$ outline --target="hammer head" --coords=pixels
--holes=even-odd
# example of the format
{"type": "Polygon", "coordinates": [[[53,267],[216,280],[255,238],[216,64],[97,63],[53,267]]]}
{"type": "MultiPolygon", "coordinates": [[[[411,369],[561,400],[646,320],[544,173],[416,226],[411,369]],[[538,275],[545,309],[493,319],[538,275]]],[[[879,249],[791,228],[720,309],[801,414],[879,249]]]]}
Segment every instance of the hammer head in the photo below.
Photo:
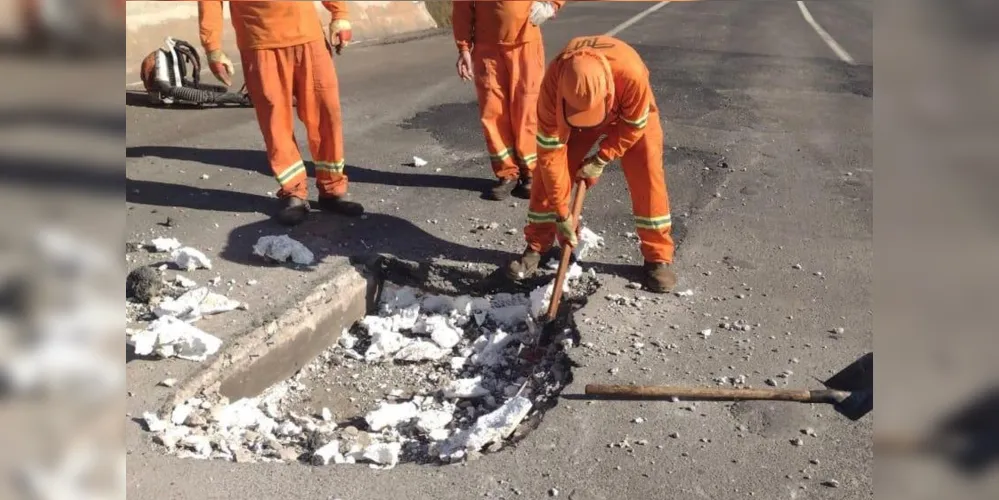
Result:
{"type": "Polygon", "coordinates": [[[849,396],[840,402],[834,405],[834,409],[848,418],[854,421],[858,420],[873,410],[873,353],[867,353],[825,381],[824,385],[831,389],[849,392],[849,396]]]}

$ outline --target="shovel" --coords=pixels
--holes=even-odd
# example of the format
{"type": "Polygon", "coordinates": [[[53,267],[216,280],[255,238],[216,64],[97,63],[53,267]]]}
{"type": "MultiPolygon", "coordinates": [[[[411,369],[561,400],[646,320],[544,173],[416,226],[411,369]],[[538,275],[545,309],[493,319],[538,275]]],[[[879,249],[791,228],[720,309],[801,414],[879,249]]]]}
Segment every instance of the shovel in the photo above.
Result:
{"type": "Polygon", "coordinates": [[[759,400],[830,404],[839,413],[854,421],[858,420],[873,410],[873,353],[867,353],[824,382],[826,389],[816,390],[754,389],[738,389],[703,387],[644,386],[589,384],[585,386],[585,394],[589,396],[598,396],[605,399],[644,400],[673,399],[723,401],[759,400]]]}

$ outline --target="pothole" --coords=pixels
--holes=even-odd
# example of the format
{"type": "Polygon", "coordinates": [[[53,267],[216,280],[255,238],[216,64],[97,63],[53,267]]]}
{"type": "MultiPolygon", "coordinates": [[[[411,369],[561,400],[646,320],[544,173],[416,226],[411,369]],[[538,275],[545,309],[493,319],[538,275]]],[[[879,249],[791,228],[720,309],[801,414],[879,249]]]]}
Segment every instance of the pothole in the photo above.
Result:
{"type": "Polygon", "coordinates": [[[402,463],[441,464],[472,460],[520,441],[536,427],[572,377],[569,350],[579,343],[572,315],[599,286],[595,276],[574,264],[557,320],[546,326],[537,323],[546,309],[553,284],[551,270],[520,290],[461,264],[419,264],[391,259],[380,259],[377,297],[365,316],[291,378],[275,384],[256,397],[230,402],[222,393],[203,393],[178,405],[162,420],[150,413],[145,416],[148,429],[156,433],[154,440],[179,457],[247,462],[301,462],[316,465],[364,463],[388,469],[402,463]],[[544,348],[533,348],[542,337],[544,348]]]}

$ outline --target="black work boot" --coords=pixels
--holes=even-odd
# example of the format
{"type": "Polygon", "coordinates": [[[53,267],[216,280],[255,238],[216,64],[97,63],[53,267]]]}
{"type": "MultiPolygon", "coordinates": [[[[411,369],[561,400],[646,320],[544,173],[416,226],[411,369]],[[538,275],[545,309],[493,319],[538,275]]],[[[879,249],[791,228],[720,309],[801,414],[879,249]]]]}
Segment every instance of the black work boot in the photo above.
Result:
{"type": "Polygon", "coordinates": [[[541,254],[528,248],[524,252],[520,257],[508,263],[505,269],[506,276],[513,281],[517,281],[529,277],[535,273],[539,266],[541,258],[541,254]]]}
{"type": "Polygon", "coordinates": [[[509,197],[516,186],[518,182],[516,178],[508,178],[504,179],[498,179],[494,185],[487,191],[486,196],[488,200],[501,201],[509,197]]]}
{"type": "Polygon", "coordinates": [[[659,293],[667,293],[673,290],[677,282],[677,278],[674,272],[670,269],[670,264],[662,262],[645,262],[644,267],[644,286],[649,291],[659,293]]]}
{"type": "Polygon", "coordinates": [[[532,184],[532,178],[530,174],[522,173],[518,181],[516,186],[512,191],[512,195],[518,198],[525,199],[530,199],[532,184]]]}
{"type": "Polygon", "coordinates": [[[282,224],[290,226],[294,226],[303,222],[306,218],[310,209],[308,202],[305,200],[294,196],[280,199],[281,207],[276,215],[276,219],[282,224]]]}
{"type": "Polygon", "coordinates": [[[325,211],[352,217],[360,216],[364,214],[364,208],[360,203],[349,201],[343,196],[320,196],[318,199],[319,208],[325,211]]]}

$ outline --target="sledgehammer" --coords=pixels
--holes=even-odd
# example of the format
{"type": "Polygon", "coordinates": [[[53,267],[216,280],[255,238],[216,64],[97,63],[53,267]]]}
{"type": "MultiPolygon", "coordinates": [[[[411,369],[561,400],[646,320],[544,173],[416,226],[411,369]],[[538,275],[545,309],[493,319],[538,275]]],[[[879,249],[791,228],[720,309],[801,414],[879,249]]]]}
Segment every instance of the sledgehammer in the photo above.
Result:
{"type": "Polygon", "coordinates": [[[744,389],[703,387],[642,386],[590,384],[585,386],[585,394],[589,396],[600,396],[607,399],[644,400],[673,399],[723,401],[767,400],[830,404],[837,411],[851,420],[857,420],[873,410],[873,353],[868,353],[857,360],[824,382],[826,389],[818,390],[744,389]]]}

